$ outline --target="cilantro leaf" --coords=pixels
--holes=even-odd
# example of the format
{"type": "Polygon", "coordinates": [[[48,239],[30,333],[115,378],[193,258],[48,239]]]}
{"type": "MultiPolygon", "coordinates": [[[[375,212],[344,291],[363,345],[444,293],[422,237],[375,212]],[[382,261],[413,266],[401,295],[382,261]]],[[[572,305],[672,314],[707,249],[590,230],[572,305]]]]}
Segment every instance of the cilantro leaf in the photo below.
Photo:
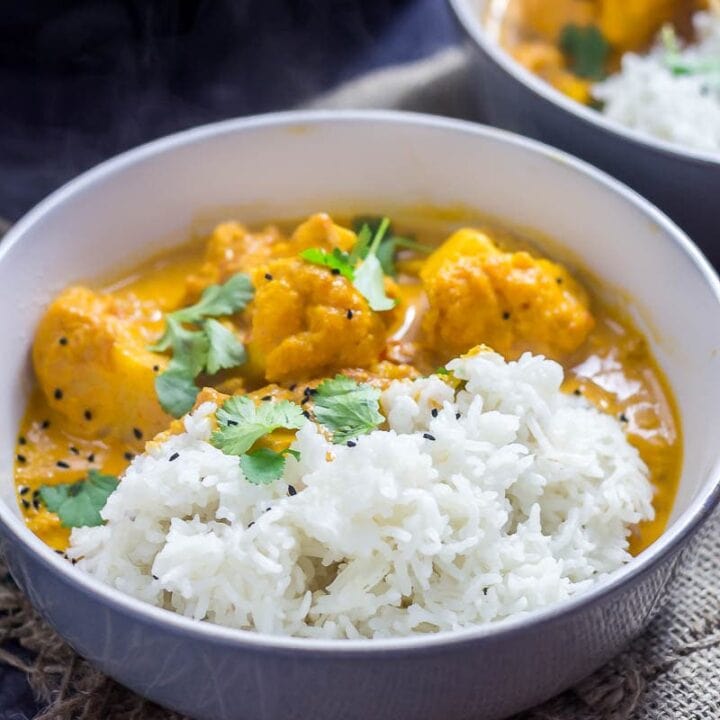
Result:
{"type": "Polygon", "coordinates": [[[212,318],[230,315],[244,309],[253,296],[253,288],[248,276],[238,272],[222,285],[207,286],[196,304],[167,314],[165,331],[159,340],[148,348],[152,352],[172,351],[173,356],[167,370],[155,379],[155,387],[161,407],[175,417],[179,417],[191,409],[199,390],[193,381],[203,370],[213,375],[220,370],[239,366],[245,362],[246,354],[244,348],[231,331],[212,318]],[[195,325],[197,329],[187,329],[187,324],[195,325]]]}
{"type": "Polygon", "coordinates": [[[179,418],[191,410],[195,402],[199,389],[194,380],[194,376],[188,373],[182,366],[174,365],[175,359],[170,364],[169,369],[155,378],[155,389],[161,406],[163,410],[174,417],[179,418]]]}
{"type": "Polygon", "coordinates": [[[720,74],[720,58],[713,58],[707,61],[702,62],[698,61],[688,61],[683,57],[681,44],[675,29],[671,24],[665,24],[661,31],[661,36],[665,52],[665,56],[664,61],[667,68],[672,74],[677,76],[692,75],[720,74]]]}
{"type": "Polygon", "coordinates": [[[227,369],[239,366],[245,363],[246,359],[245,349],[232,332],[218,321],[211,319],[204,322],[203,328],[209,345],[206,355],[205,370],[210,374],[214,374],[223,369],[227,369]]]}
{"type": "Polygon", "coordinates": [[[277,429],[299,429],[305,423],[306,419],[300,406],[289,401],[274,402],[264,402],[257,406],[250,398],[243,396],[235,396],[228,399],[217,412],[218,429],[213,433],[210,439],[210,443],[228,455],[242,455],[248,451],[257,440],[277,429]]]}
{"type": "MultiPolygon", "coordinates": [[[[395,257],[399,249],[408,249],[418,253],[428,254],[434,251],[432,247],[418,242],[414,239],[395,235],[392,223],[388,223],[387,228],[376,252],[379,261],[385,274],[393,277],[398,274],[395,265],[395,257]]],[[[364,259],[368,254],[370,244],[374,236],[382,226],[383,218],[371,216],[359,216],[352,221],[353,228],[358,235],[358,240],[351,254],[351,258],[364,259]]]]}
{"type": "Polygon", "coordinates": [[[300,256],[305,260],[313,264],[324,266],[337,271],[343,276],[352,281],[354,277],[354,273],[353,266],[350,261],[350,255],[342,251],[338,248],[334,248],[332,254],[320,248],[310,248],[300,253],[300,256]]]}
{"type": "Polygon", "coordinates": [[[317,421],[333,432],[333,442],[342,443],[373,430],[385,420],[379,411],[380,390],[367,384],[361,384],[350,378],[342,375],[338,375],[333,379],[324,380],[318,387],[314,399],[314,413],[317,421]]]}
{"type": "Polygon", "coordinates": [[[349,256],[351,264],[355,266],[359,260],[365,259],[367,255],[373,239],[373,232],[369,224],[363,224],[359,229],[355,228],[357,235],[357,240],[349,256]]]}
{"type": "Polygon", "coordinates": [[[571,23],[564,26],[560,35],[559,46],[568,59],[573,73],[579,77],[590,80],[602,80],[605,76],[605,66],[611,50],[610,45],[598,27],[594,25],[581,26],[571,23]]]}
{"type": "Polygon", "coordinates": [[[75,483],[41,486],[40,491],[40,498],[48,510],[58,514],[62,526],[67,528],[100,526],[104,522],[100,514],[106,503],[109,496],[116,488],[119,482],[116,477],[102,474],[96,470],[90,470],[86,479],[75,483]]]}
{"type": "Polygon", "coordinates": [[[187,374],[194,378],[202,371],[206,363],[206,359],[209,348],[209,340],[205,332],[196,330],[188,330],[172,315],[167,315],[166,320],[166,331],[158,343],[149,347],[152,352],[161,352],[171,348],[173,353],[173,362],[176,369],[182,368],[187,374]]]}
{"type": "Polygon", "coordinates": [[[384,218],[374,236],[365,258],[360,266],[355,272],[354,286],[367,300],[372,310],[377,311],[384,311],[392,309],[395,305],[395,300],[387,296],[385,292],[384,275],[381,264],[377,257],[376,253],[390,224],[389,218],[384,218]]]}
{"type": "Polygon", "coordinates": [[[285,455],[267,448],[261,448],[257,450],[240,456],[240,466],[248,482],[255,485],[268,485],[281,477],[283,473],[286,463],[286,459],[285,455]]]}
{"type": "Polygon", "coordinates": [[[244,309],[253,297],[254,291],[250,278],[245,273],[237,273],[230,278],[222,285],[211,285],[205,288],[199,301],[194,305],[175,311],[172,315],[181,322],[192,323],[198,323],[206,317],[219,317],[231,315],[244,309]]]}

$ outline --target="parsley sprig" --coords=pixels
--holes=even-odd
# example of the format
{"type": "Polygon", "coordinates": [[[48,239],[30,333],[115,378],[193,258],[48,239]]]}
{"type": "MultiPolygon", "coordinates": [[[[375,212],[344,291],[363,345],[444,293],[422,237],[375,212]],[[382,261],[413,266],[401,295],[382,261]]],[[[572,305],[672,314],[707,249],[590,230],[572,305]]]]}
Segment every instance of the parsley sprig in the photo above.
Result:
{"type": "Polygon", "coordinates": [[[192,408],[198,393],[195,378],[203,372],[211,374],[242,365],[246,359],[246,353],[242,344],[230,330],[214,318],[229,316],[244,309],[253,297],[254,290],[248,276],[239,272],[224,283],[207,286],[196,304],[167,314],[165,331],[157,343],[148,348],[154,352],[172,351],[172,357],[166,371],[155,378],[155,387],[162,408],[175,417],[180,417],[192,408]],[[188,325],[194,326],[191,330],[188,325]]]}
{"type": "Polygon", "coordinates": [[[352,282],[368,302],[372,310],[380,312],[392,309],[396,302],[385,293],[384,275],[396,276],[395,255],[400,248],[411,249],[416,252],[429,253],[433,249],[410,238],[393,235],[390,220],[386,218],[359,218],[353,223],[357,234],[357,241],[349,253],[336,248],[331,252],[318,248],[309,248],[299,255],[307,261],[334,270],[352,282]]]}
{"type": "Polygon", "coordinates": [[[287,453],[297,456],[291,449],[280,452],[267,448],[252,449],[257,441],[278,429],[297,430],[306,422],[302,407],[290,401],[266,402],[256,405],[251,398],[243,396],[234,396],[226,400],[217,413],[218,429],[211,435],[210,443],[226,454],[239,456],[241,469],[250,483],[260,485],[269,484],[281,477],[285,467],[287,453]]]}
{"type": "Polygon", "coordinates": [[[346,376],[338,375],[333,379],[324,380],[316,389],[313,412],[317,421],[332,431],[333,443],[343,443],[376,429],[385,419],[379,412],[380,391],[367,383],[359,383],[346,376]]]}
{"type": "Polygon", "coordinates": [[[102,474],[96,470],[90,470],[86,479],[73,483],[41,486],[38,495],[49,511],[57,513],[62,526],[68,528],[100,526],[104,522],[100,514],[106,503],[108,498],[116,488],[119,482],[116,477],[102,474]]]}
{"type": "Polygon", "coordinates": [[[610,45],[599,28],[594,25],[581,26],[571,23],[564,26],[561,32],[559,42],[560,48],[569,60],[572,72],[578,77],[590,80],[598,81],[604,79],[606,65],[611,49],[610,45]]]}

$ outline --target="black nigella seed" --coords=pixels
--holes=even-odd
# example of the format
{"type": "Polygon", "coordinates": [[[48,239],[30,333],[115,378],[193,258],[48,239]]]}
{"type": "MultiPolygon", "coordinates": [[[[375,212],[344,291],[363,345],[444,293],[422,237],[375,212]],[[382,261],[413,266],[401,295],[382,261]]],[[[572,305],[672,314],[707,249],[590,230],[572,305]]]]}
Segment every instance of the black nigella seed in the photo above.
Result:
{"type": "Polygon", "coordinates": [[[48,429],[50,426],[50,420],[46,420],[48,419],[42,421],[41,426],[42,429],[48,429]]]}
{"type": "Polygon", "coordinates": [[[175,460],[179,458],[179,453],[176,452],[172,454],[168,459],[169,462],[173,462],[175,460]]]}
{"type": "Polygon", "coordinates": [[[152,573],[152,578],[155,580],[159,580],[159,577],[157,575],[153,574],[152,573]]]}
{"type": "Polygon", "coordinates": [[[436,439],[432,434],[428,433],[424,433],[423,436],[426,439],[431,441],[435,441],[436,439]]]}
{"type": "Polygon", "coordinates": [[[630,422],[629,421],[629,420],[625,413],[621,413],[619,417],[620,421],[624,423],[630,422]]]}
{"type": "Polygon", "coordinates": [[[308,386],[306,386],[303,391],[303,395],[305,396],[309,396],[311,393],[311,388],[308,386]]]}
{"type": "Polygon", "coordinates": [[[77,563],[77,559],[76,558],[72,558],[71,560],[71,564],[74,565],[77,563]]]}
{"type": "Polygon", "coordinates": [[[24,436],[20,436],[18,439],[18,443],[21,445],[25,445],[27,442],[26,438],[24,436]]]}
{"type": "Polygon", "coordinates": [[[289,390],[290,392],[294,392],[295,391],[297,386],[296,384],[293,384],[289,386],[289,390]]]}
{"type": "Polygon", "coordinates": [[[308,394],[312,396],[316,395],[318,393],[317,389],[313,388],[310,389],[308,394]]]}
{"type": "Polygon", "coordinates": [[[266,280],[271,281],[273,278],[272,274],[266,272],[264,276],[266,280]]]}
{"type": "Polygon", "coordinates": [[[23,486],[19,487],[18,491],[20,495],[24,495],[28,493],[30,489],[28,486],[23,486]]]}
{"type": "Polygon", "coordinates": [[[86,421],[91,421],[93,416],[91,410],[87,409],[84,412],[84,417],[86,421]]]}
{"type": "Polygon", "coordinates": [[[63,392],[60,388],[56,388],[54,392],[54,397],[57,401],[62,400],[63,396],[63,392]]]}
{"type": "Polygon", "coordinates": [[[296,489],[292,485],[288,485],[288,495],[291,496],[295,496],[297,493],[296,489]]]}
{"type": "Polygon", "coordinates": [[[254,526],[255,523],[256,522],[252,521],[248,524],[247,528],[249,529],[254,526]]]}
{"type": "Polygon", "coordinates": [[[230,426],[237,426],[238,424],[238,422],[234,420],[228,418],[227,423],[230,426]]]}
{"type": "Polygon", "coordinates": [[[67,462],[63,461],[56,461],[56,466],[63,469],[68,469],[70,466],[67,462]]]}
{"type": "Polygon", "coordinates": [[[62,556],[66,555],[65,554],[64,551],[60,550],[55,550],[54,552],[59,555],[62,556]]]}
{"type": "Polygon", "coordinates": [[[582,395],[582,391],[578,388],[576,388],[573,392],[575,396],[580,396],[582,395]]]}
{"type": "Polygon", "coordinates": [[[511,313],[507,311],[505,311],[504,313],[503,311],[502,317],[505,321],[506,320],[510,319],[511,315],[511,313]]]}
{"type": "Polygon", "coordinates": [[[26,461],[26,456],[25,456],[21,454],[17,454],[16,458],[19,463],[25,463],[26,461]]]}
{"type": "Polygon", "coordinates": [[[306,419],[310,419],[310,414],[306,409],[302,414],[306,419]]]}
{"type": "Polygon", "coordinates": [[[347,446],[352,448],[353,447],[354,447],[358,444],[354,441],[350,440],[347,441],[347,446]]]}
{"type": "Polygon", "coordinates": [[[77,447],[73,446],[69,446],[69,449],[71,453],[75,455],[79,455],[80,453],[80,452],[77,447]]]}
{"type": "Polygon", "coordinates": [[[138,440],[142,439],[143,435],[142,431],[138,428],[136,427],[134,428],[133,429],[133,433],[134,437],[138,440]]]}
{"type": "Polygon", "coordinates": [[[59,338],[59,343],[61,346],[65,346],[68,344],[68,340],[66,337],[63,337],[59,338]]]}
{"type": "Polygon", "coordinates": [[[431,411],[431,414],[433,418],[436,418],[438,415],[438,410],[437,408],[433,408],[431,411]]]}
{"type": "Polygon", "coordinates": [[[31,505],[27,500],[23,499],[22,502],[22,504],[25,509],[29,509],[31,505]]]}
{"type": "Polygon", "coordinates": [[[159,365],[156,364],[155,366],[154,364],[152,368],[154,372],[159,372],[160,368],[159,365]]]}
{"type": "Polygon", "coordinates": [[[94,453],[90,453],[87,457],[87,461],[91,463],[92,463],[95,461],[95,457],[94,453]]]}
{"type": "Polygon", "coordinates": [[[38,498],[34,498],[32,501],[32,505],[33,507],[36,511],[40,509],[40,502],[38,498]]]}
{"type": "Polygon", "coordinates": [[[266,402],[272,400],[272,396],[270,395],[266,395],[262,397],[261,400],[266,402]]]}
{"type": "Polygon", "coordinates": [[[457,412],[455,416],[456,420],[459,420],[461,417],[461,413],[457,412]]]}
{"type": "Polygon", "coordinates": [[[134,458],[134,454],[130,452],[125,452],[123,456],[125,460],[130,461],[132,461],[134,458]]]}
{"type": "Polygon", "coordinates": [[[40,491],[38,490],[34,490],[32,494],[32,496],[35,500],[35,498],[39,498],[40,494],[40,491]]]}
{"type": "Polygon", "coordinates": [[[336,275],[340,275],[340,270],[337,268],[332,268],[331,271],[332,274],[338,276],[336,275]]]}
{"type": "Polygon", "coordinates": [[[348,309],[346,315],[347,319],[349,320],[353,318],[353,311],[350,309],[348,309]]]}

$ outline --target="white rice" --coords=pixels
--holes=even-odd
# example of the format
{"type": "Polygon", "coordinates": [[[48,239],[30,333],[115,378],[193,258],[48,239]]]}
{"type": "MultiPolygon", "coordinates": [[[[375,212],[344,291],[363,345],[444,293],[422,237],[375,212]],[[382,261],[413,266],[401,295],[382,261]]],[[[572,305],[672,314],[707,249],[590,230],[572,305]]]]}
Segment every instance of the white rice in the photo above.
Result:
{"type": "MultiPolygon", "coordinates": [[[[660,40],[646,56],[628,53],[623,56],[621,72],[594,87],[593,96],[604,103],[603,113],[610,119],[658,138],[698,150],[720,151],[720,72],[686,75],[673,75],[666,63],[666,50],[660,40]]],[[[694,19],[698,42],[683,48],[679,56],[690,65],[714,63],[720,68],[720,16],[708,13],[698,13],[694,19]]]]}
{"type": "Polygon", "coordinates": [[[630,526],[653,516],[651,486],[646,468],[615,418],[598,412],[585,399],[560,392],[563,372],[558,364],[530,354],[508,364],[497,354],[486,352],[449,363],[455,376],[468,381],[458,393],[439,377],[394,383],[381,398],[390,429],[360,437],[355,447],[331,445],[310,421],[299,431],[293,447],[301,453],[299,461],[289,457],[283,480],[268,487],[253,486],[244,479],[237,460],[208,444],[214,405],[207,402],[185,420],[185,431],[135,459],[103,511],[105,526],[73,530],[69,556],[79,560],[77,567],[125,593],[193,618],[266,633],[329,638],[372,638],[451,630],[527,613],[580,593],[630,560],[627,538],[630,526]],[[288,497],[289,483],[299,491],[288,497]]]}

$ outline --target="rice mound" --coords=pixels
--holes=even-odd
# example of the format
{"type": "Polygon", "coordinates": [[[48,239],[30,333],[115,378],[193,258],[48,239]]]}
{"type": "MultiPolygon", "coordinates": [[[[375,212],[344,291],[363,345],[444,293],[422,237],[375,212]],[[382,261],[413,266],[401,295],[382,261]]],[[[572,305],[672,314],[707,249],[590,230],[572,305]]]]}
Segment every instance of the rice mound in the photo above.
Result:
{"type": "Polygon", "coordinates": [[[447,367],[466,384],[457,391],[440,376],[393,383],[381,398],[389,429],[361,436],[354,447],[330,444],[313,423],[305,423],[293,445],[301,459],[289,457],[283,479],[270,486],[253,486],[245,480],[237,460],[208,444],[215,405],[206,402],[184,420],[185,432],[154,446],[134,460],[102,512],[106,525],[73,530],[68,555],[78,560],[77,567],[125,593],[193,618],[266,633],[325,638],[379,638],[456,629],[527,613],[580,593],[628,561],[629,526],[654,517],[648,470],[615,418],[595,410],[584,398],[562,393],[563,369],[554,362],[528,354],[508,364],[496,353],[484,352],[452,361],[447,367]],[[289,484],[299,491],[290,497],[289,484]]]}
{"type": "MultiPolygon", "coordinates": [[[[624,125],[661,139],[699,150],[720,151],[720,64],[714,73],[675,75],[666,65],[666,52],[661,42],[645,55],[628,53],[623,56],[621,71],[594,87],[593,96],[604,104],[602,111],[607,117],[624,125]]],[[[720,55],[720,17],[709,13],[699,13],[693,18],[698,41],[684,48],[680,54],[682,60],[692,65],[718,62],[720,55]]]]}

